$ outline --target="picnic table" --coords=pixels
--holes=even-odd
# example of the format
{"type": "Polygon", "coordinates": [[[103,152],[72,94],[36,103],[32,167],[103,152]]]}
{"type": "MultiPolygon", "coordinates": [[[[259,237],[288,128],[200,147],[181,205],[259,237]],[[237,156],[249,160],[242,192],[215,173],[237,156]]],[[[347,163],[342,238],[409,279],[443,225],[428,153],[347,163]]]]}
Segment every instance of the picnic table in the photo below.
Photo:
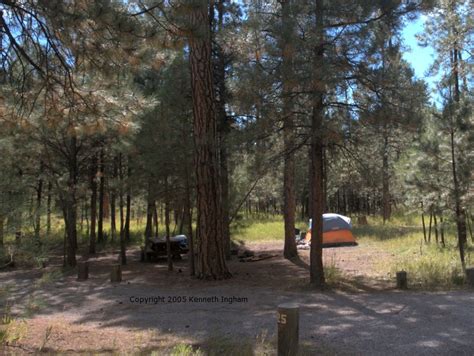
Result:
{"type": "MultiPolygon", "coordinates": [[[[149,261],[153,259],[157,259],[163,256],[167,256],[167,246],[165,237],[150,237],[145,240],[145,245],[142,249],[141,260],[144,261],[149,261]]],[[[171,254],[173,259],[181,259],[181,255],[188,253],[187,241],[186,236],[182,235],[178,235],[176,236],[170,237],[170,246],[171,254]]]]}

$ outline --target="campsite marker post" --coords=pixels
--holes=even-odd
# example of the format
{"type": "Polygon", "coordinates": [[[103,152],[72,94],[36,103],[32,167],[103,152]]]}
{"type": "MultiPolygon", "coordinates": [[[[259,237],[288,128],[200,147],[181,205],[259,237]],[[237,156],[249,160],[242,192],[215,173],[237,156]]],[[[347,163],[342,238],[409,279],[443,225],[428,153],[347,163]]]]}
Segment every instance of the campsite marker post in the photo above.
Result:
{"type": "Polygon", "coordinates": [[[111,282],[121,282],[122,280],[122,276],[121,265],[119,264],[114,264],[116,265],[112,265],[111,276],[111,282]]]}
{"type": "Polygon", "coordinates": [[[79,281],[83,281],[88,279],[89,266],[89,262],[85,261],[86,262],[79,262],[78,265],[78,275],[77,280],[79,281]]]}
{"type": "Polygon", "coordinates": [[[408,289],[407,278],[407,272],[405,271],[400,271],[396,273],[397,288],[400,289],[408,289]]]}
{"type": "Polygon", "coordinates": [[[466,268],[466,280],[468,285],[472,287],[474,287],[474,267],[469,267],[471,268],[466,268]]]}
{"type": "Polygon", "coordinates": [[[277,317],[278,329],[278,356],[292,356],[297,354],[299,338],[299,306],[295,303],[286,303],[278,305],[277,317]]]}

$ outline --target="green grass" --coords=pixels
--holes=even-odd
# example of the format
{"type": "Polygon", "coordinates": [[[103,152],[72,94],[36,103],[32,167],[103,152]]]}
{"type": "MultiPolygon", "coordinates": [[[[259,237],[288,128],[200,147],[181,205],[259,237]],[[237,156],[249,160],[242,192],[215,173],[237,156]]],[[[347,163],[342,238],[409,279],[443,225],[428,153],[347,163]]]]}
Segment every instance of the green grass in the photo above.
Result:
{"type": "MultiPolygon", "coordinates": [[[[408,273],[410,286],[414,288],[427,289],[448,289],[458,287],[464,283],[464,275],[460,261],[459,252],[453,226],[447,226],[445,234],[446,248],[434,242],[434,231],[432,231],[432,243],[425,243],[420,220],[409,217],[405,220],[398,217],[383,225],[380,219],[369,219],[369,226],[355,226],[353,231],[358,241],[362,245],[373,246],[384,251],[390,252],[393,256],[393,260],[381,260],[377,267],[390,273],[390,277],[394,278],[396,272],[403,270],[408,273]]],[[[474,261],[471,255],[474,250],[470,245],[466,250],[466,262],[468,266],[474,261]]]]}
{"type": "MultiPolygon", "coordinates": [[[[376,265],[377,269],[394,278],[397,271],[404,270],[408,273],[411,287],[422,289],[447,289],[456,288],[464,284],[464,276],[460,261],[454,224],[447,224],[445,234],[446,248],[436,243],[433,229],[430,244],[424,243],[420,216],[412,214],[404,216],[399,214],[393,216],[391,220],[383,224],[381,217],[368,217],[368,225],[358,226],[355,217],[353,232],[359,244],[366,247],[374,246],[374,251],[379,250],[390,253],[394,257],[390,259],[381,258],[376,265]]],[[[235,241],[250,242],[283,241],[284,231],[284,225],[282,216],[273,216],[235,221],[231,229],[232,237],[235,241]]],[[[325,273],[329,284],[337,284],[343,273],[338,269],[333,261],[325,261],[325,273]]],[[[468,266],[474,263],[474,248],[471,244],[466,251],[466,261],[468,266]]],[[[296,225],[303,231],[307,230],[307,222],[300,221],[296,225]]],[[[356,248],[353,253],[358,253],[356,248]]]]}
{"type": "MultiPolygon", "coordinates": [[[[239,220],[235,222],[231,225],[231,235],[233,240],[247,242],[254,241],[252,242],[271,241],[282,241],[284,234],[284,224],[282,216],[269,216],[267,217],[239,220]]],[[[298,221],[295,226],[302,231],[306,231],[307,227],[307,222],[298,221]]]]}
{"type": "MultiPolygon", "coordinates": [[[[432,241],[429,245],[424,243],[420,216],[413,214],[395,214],[390,221],[384,225],[380,217],[368,217],[368,226],[358,226],[355,216],[353,232],[360,245],[388,252],[394,256],[388,260],[381,259],[377,265],[377,269],[394,277],[395,272],[399,270],[407,271],[413,287],[430,289],[437,288],[452,288],[463,284],[464,278],[461,267],[453,222],[446,224],[446,247],[442,248],[434,242],[434,230],[432,234],[432,241]]],[[[63,224],[61,218],[57,217],[53,220],[52,233],[47,237],[42,235],[39,243],[33,236],[32,231],[25,231],[20,244],[15,243],[14,234],[7,235],[5,247],[0,249],[0,259],[6,260],[10,252],[14,249],[16,264],[20,266],[41,267],[52,254],[61,255],[63,246],[63,224]]],[[[243,242],[283,241],[284,231],[283,217],[276,215],[267,215],[235,220],[231,227],[231,234],[234,241],[243,242]]],[[[144,239],[145,219],[138,221],[132,218],[131,225],[131,240],[130,245],[142,245],[144,239]]],[[[104,220],[104,231],[109,237],[106,243],[98,246],[98,250],[118,249],[119,245],[119,236],[113,242],[110,237],[110,220],[104,220]]],[[[342,276],[340,272],[332,261],[325,261],[327,279],[335,281],[342,276]]],[[[79,251],[87,250],[88,238],[84,223],[83,230],[78,229],[79,251]]],[[[468,266],[474,263],[473,255],[474,250],[471,245],[466,252],[466,260],[468,266]]],[[[307,221],[298,221],[296,227],[303,231],[307,231],[307,221]]],[[[164,225],[160,223],[159,235],[164,236],[164,225]]]]}
{"type": "MultiPolygon", "coordinates": [[[[387,251],[391,251],[395,256],[395,261],[389,266],[391,275],[394,276],[397,271],[405,270],[408,274],[410,283],[412,287],[425,289],[450,288],[464,284],[464,275],[461,264],[455,236],[451,235],[446,236],[447,244],[445,248],[435,243],[425,244],[423,240],[423,234],[419,232],[381,242],[380,247],[387,251]]],[[[472,246],[466,250],[466,259],[467,265],[470,265],[472,246]]]]}
{"type": "MultiPolygon", "coordinates": [[[[63,254],[64,242],[64,221],[58,216],[53,216],[50,234],[46,234],[46,228],[43,224],[41,234],[39,239],[34,237],[34,231],[26,225],[22,230],[22,235],[21,240],[17,241],[12,231],[6,231],[4,242],[4,246],[0,248],[0,264],[5,263],[9,260],[10,253],[14,253],[15,265],[19,267],[34,268],[40,268],[47,264],[52,255],[60,256],[63,254]]],[[[114,241],[111,237],[110,226],[110,219],[104,219],[104,233],[107,237],[105,243],[97,243],[96,247],[98,252],[112,249],[116,249],[120,247],[119,231],[118,230],[114,241]]],[[[144,241],[145,219],[143,219],[138,223],[134,218],[131,222],[130,233],[131,240],[128,246],[135,246],[142,245],[144,241]]],[[[79,253],[86,251],[89,244],[89,235],[84,221],[82,228],[80,222],[77,227],[78,249],[79,253]]],[[[159,224],[159,236],[163,236],[165,233],[163,224],[159,224]]]]}

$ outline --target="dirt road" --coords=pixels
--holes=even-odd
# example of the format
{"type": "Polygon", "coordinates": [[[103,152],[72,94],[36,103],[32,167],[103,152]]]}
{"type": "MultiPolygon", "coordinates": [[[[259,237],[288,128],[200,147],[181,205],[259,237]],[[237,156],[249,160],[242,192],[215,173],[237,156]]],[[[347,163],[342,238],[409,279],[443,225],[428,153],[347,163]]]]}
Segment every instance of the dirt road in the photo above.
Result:
{"type": "MultiPolygon", "coordinates": [[[[303,252],[301,261],[295,264],[278,257],[251,263],[230,262],[235,278],[218,282],[205,282],[191,279],[187,276],[186,261],[177,262],[174,272],[167,272],[165,263],[139,263],[137,251],[130,259],[131,263],[124,268],[124,282],[115,285],[109,282],[108,265],[114,257],[106,255],[91,262],[91,278],[84,282],[77,282],[72,274],[34,290],[33,285],[44,271],[20,271],[0,273],[0,283],[11,285],[9,303],[14,305],[12,312],[22,316],[36,305],[31,316],[25,319],[27,332],[14,349],[33,352],[42,346],[49,351],[89,351],[100,352],[152,350],[179,343],[199,345],[216,336],[256,343],[263,338],[273,340],[276,329],[276,308],[279,303],[290,301],[301,305],[300,335],[302,342],[326,354],[457,354],[474,354],[474,292],[467,290],[444,292],[401,292],[394,290],[388,282],[374,286],[363,282],[351,284],[350,279],[356,279],[364,272],[351,261],[366,253],[363,249],[325,251],[327,257],[333,254],[340,265],[346,263],[348,287],[337,288],[323,292],[315,292],[306,287],[308,273],[305,267],[307,252],[303,252]],[[50,327],[49,339],[44,333],[50,327]]],[[[269,251],[279,246],[268,245],[253,247],[269,251]]]]}

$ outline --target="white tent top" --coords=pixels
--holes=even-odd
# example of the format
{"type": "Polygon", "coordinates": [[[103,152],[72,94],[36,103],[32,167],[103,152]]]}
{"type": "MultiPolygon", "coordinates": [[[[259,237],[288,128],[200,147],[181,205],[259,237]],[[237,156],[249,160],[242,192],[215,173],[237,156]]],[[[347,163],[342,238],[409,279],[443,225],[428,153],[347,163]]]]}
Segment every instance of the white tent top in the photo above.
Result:
{"type": "MultiPolygon", "coordinates": [[[[323,214],[323,232],[342,230],[351,230],[352,228],[351,218],[339,214],[331,213],[323,214]]],[[[309,220],[309,229],[313,228],[312,227],[312,219],[309,220]]]]}

